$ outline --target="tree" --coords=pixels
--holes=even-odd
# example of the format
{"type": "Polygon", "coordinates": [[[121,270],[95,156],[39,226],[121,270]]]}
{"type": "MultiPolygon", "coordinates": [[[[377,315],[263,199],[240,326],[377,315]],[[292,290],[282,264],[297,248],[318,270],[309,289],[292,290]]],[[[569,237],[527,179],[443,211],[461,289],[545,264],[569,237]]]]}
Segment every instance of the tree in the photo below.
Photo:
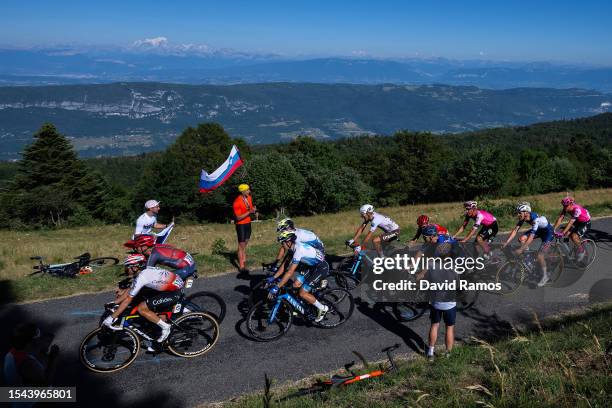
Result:
{"type": "Polygon", "coordinates": [[[17,172],[2,200],[10,205],[7,214],[14,222],[30,225],[44,225],[61,226],[78,211],[89,213],[91,218],[100,218],[103,222],[109,195],[109,186],[97,172],[87,170],[83,163],[79,160],[70,143],[52,124],[44,124],[34,136],[34,142],[25,148],[22,160],[19,161],[17,172]]]}

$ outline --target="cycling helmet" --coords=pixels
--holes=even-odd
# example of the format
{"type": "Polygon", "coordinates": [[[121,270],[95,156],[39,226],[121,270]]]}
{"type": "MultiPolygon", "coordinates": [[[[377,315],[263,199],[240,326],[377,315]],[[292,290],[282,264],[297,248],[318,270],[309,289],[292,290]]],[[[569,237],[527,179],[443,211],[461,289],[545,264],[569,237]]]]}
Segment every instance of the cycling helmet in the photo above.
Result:
{"type": "Polygon", "coordinates": [[[464,202],[464,208],[467,210],[475,208],[477,208],[477,202],[475,201],[468,201],[464,202]]]}
{"type": "Polygon", "coordinates": [[[294,222],[289,218],[283,218],[278,222],[277,227],[277,232],[279,232],[283,231],[287,229],[293,229],[294,227],[294,222]]]}
{"type": "Polygon", "coordinates": [[[561,200],[561,205],[562,203],[563,207],[566,207],[572,204],[574,204],[575,201],[573,197],[569,196],[567,196],[561,200]]]}
{"type": "Polygon", "coordinates": [[[519,203],[515,210],[516,213],[525,212],[531,212],[531,207],[529,202],[523,202],[519,203]]]}
{"type": "Polygon", "coordinates": [[[429,217],[426,215],[420,215],[417,219],[417,224],[419,227],[423,227],[425,225],[429,224],[429,217]]]}
{"type": "Polygon", "coordinates": [[[422,232],[423,236],[430,237],[431,237],[437,234],[437,228],[433,225],[428,225],[424,227],[422,232]]]}
{"type": "Polygon", "coordinates": [[[282,231],[278,234],[277,241],[281,243],[288,242],[294,242],[297,238],[297,236],[293,230],[286,230],[282,231]]]}
{"type": "Polygon", "coordinates": [[[143,255],[137,254],[130,254],[132,255],[128,255],[124,262],[124,266],[140,266],[145,264],[146,263],[146,259],[143,255]]]}
{"type": "Polygon", "coordinates": [[[360,207],[360,214],[364,215],[362,214],[370,213],[374,212],[374,208],[372,205],[368,204],[365,204],[360,207]]]}
{"type": "Polygon", "coordinates": [[[134,240],[135,246],[145,246],[150,247],[154,246],[157,238],[151,235],[140,235],[134,240]]]}

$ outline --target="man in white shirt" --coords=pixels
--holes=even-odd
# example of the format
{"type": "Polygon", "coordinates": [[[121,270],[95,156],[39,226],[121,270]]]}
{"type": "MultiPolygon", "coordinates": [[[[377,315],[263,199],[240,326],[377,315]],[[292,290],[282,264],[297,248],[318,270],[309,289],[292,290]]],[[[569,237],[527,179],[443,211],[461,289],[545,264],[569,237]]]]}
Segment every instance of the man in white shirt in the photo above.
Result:
{"type": "Polygon", "coordinates": [[[136,224],[136,228],[134,234],[134,238],[140,235],[145,235],[143,234],[152,235],[152,228],[160,229],[168,227],[166,224],[161,224],[157,222],[157,215],[160,209],[160,203],[155,200],[148,200],[145,204],[145,212],[137,219],[136,224]]]}

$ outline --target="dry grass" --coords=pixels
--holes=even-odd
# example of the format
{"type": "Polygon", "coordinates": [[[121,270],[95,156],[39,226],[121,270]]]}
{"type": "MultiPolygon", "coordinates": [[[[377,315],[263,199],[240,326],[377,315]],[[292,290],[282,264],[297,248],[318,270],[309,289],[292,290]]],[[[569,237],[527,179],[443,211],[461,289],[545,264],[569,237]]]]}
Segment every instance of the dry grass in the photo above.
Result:
{"type": "MultiPolygon", "coordinates": [[[[30,255],[41,255],[49,262],[63,262],[87,251],[94,256],[114,256],[122,259],[125,253],[122,243],[131,237],[132,228],[124,225],[108,225],[102,226],[55,230],[22,232],[16,231],[3,231],[3,239],[0,243],[0,279],[17,280],[22,279],[31,269],[30,255]]],[[[206,274],[223,272],[233,268],[225,257],[211,255],[211,248],[216,239],[224,240],[229,251],[235,251],[235,232],[233,224],[204,224],[202,225],[178,225],[170,239],[171,243],[193,253],[199,253],[205,261],[200,267],[202,273],[206,274]]],[[[403,229],[403,240],[409,239],[414,232],[416,217],[423,212],[429,214],[432,220],[453,229],[457,227],[461,220],[462,208],[460,203],[423,204],[408,206],[383,208],[379,210],[394,219],[403,229]]],[[[349,238],[358,224],[359,219],[356,210],[330,214],[295,218],[297,225],[313,230],[326,242],[326,247],[332,251],[341,250],[343,240],[349,238]]],[[[273,220],[267,220],[254,224],[250,250],[252,264],[273,258],[275,249],[275,224],[273,220]]],[[[612,198],[612,188],[574,192],[578,201],[588,207],[599,206],[600,210],[594,212],[600,215],[609,215],[612,198]]],[[[520,198],[537,203],[537,210],[546,214],[552,219],[559,209],[559,200],[564,194],[554,193],[520,198]]],[[[510,215],[496,214],[502,223],[502,227],[510,225],[512,219],[510,215]]],[[[514,199],[492,200],[492,205],[519,201],[514,199]]]]}

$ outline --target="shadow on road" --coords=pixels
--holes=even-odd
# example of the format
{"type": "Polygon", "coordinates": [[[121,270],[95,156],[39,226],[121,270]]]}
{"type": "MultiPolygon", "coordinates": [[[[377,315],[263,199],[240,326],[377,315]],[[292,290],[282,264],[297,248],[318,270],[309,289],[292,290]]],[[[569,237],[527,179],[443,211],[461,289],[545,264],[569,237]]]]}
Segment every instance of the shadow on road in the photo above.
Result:
{"type": "Polygon", "coordinates": [[[386,330],[399,336],[407,346],[417,353],[423,354],[425,349],[425,343],[422,337],[407,326],[399,322],[395,318],[381,303],[377,303],[372,306],[360,298],[356,298],[355,301],[357,308],[360,312],[382,326],[386,330]]]}
{"type": "MultiPolygon", "coordinates": [[[[158,406],[177,408],[183,407],[184,403],[164,390],[148,392],[146,398],[131,398],[122,391],[115,388],[110,381],[112,374],[96,374],[88,371],[80,363],[77,350],[66,349],[59,343],[60,352],[58,358],[57,370],[53,382],[53,386],[77,386],[77,402],[70,406],[97,407],[138,407],[148,408],[158,406]]],[[[4,358],[9,349],[10,336],[16,326],[23,323],[34,323],[39,327],[42,333],[52,335],[60,329],[62,325],[59,320],[42,320],[28,312],[24,305],[13,304],[15,297],[12,282],[3,279],[0,283],[0,320],[4,328],[0,333],[0,362],[4,367],[4,358]]],[[[155,375],[154,372],[147,373],[143,371],[142,375],[155,375]]],[[[1,385],[6,384],[3,374],[1,385]]]]}

